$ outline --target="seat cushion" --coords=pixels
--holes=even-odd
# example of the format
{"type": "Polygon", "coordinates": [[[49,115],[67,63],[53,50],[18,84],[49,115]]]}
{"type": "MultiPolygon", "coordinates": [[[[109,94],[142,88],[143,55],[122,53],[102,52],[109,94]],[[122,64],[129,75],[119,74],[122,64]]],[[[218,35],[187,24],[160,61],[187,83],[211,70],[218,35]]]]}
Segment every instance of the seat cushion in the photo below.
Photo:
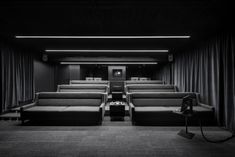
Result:
{"type": "Polygon", "coordinates": [[[96,107],[92,106],[94,107],[88,106],[72,106],[68,107],[63,111],[68,112],[99,112],[100,107],[99,109],[99,107],[96,107]]]}
{"type": "Polygon", "coordinates": [[[171,112],[176,110],[180,108],[178,107],[169,107],[155,106],[149,106],[145,107],[135,107],[135,111],[138,112],[163,112],[164,111],[171,112]]]}
{"type": "Polygon", "coordinates": [[[208,108],[200,106],[194,106],[193,109],[194,112],[211,112],[212,110],[208,108]]]}
{"type": "Polygon", "coordinates": [[[40,111],[47,112],[59,112],[63,111],[68,107],[66,106],[34,106],[32,107],[27,109],[24,111],[35,112],[42,112],[40,111]]]}

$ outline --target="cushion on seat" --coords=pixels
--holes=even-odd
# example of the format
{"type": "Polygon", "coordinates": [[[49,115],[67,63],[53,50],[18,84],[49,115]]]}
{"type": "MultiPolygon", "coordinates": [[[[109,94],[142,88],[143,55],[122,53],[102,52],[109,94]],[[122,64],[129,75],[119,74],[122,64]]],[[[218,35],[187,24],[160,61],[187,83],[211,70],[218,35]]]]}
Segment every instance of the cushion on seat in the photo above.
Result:
{"type": "Polygon", "coordinates": [[[80,112],[78,111],[87,112],[99,112],[99,109],[101,108],[97,107],[83,106],[70,106],[68,107],[63,111],[68,112],[80,112]]]}
{"type": "Polygon", "coordinates": [[[149,106],[147,107],[135,107],[135,111],[138,112],[164,112],[162,111],[170,112],[174,111],[180,108],[178,107],[169,107],[155,106],[150,106],[152,107],[149,106]]]}
{"type": "Polygon", "coordinates": [[[148,98],[135,98],[137,99],[133,99],[132,102],[134,105],[135,106],[180,106],[182,103],[182,99],[175,99],[177,98],[170,99],[164,98],[166,99],[148,98]]]}

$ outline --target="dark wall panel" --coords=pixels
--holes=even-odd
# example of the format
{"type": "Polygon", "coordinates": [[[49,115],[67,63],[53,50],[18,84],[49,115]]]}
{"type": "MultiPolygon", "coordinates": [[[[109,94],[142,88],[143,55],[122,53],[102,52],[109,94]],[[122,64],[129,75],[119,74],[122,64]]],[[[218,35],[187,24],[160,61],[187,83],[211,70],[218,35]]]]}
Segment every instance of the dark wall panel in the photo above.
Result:
{"type": "Polygon", "coordinates": [[[80,78],[81,80],[85,80],[86,77],[99,77],[103,79],[101,80],[108,80],[108,69],[107,65],[81,65],[80,72],[80,78]]]}
{"type": "Polygon", "coordinates": [[[34,70],[35,86],[35,90],[36,92],[40,92],[55,91],[55,82],[54,69],[54,65],[50,64],[46,62],[43,62],[37,59],[35,60],[34,61],[34,70]]]}
{"type": "Polygon", "coordinates": [[[80,80],[80,65],[69,65],[69,70],[70,80],[80,80]]]}
{"type": "Polygon", "coordinates": [[[156,72],[157,66],[155,65],[128,65],[127,68],[126,73],[127,77],[126,75],[127,80],[130,80],[131,77],[146,77],[152,79],[150,80],[155,80],[156,78],[156,72]]]}
{"type": "Polygon", "coordinates": [[[55,73],[55,77],[56,75],[55,79],[56,85],[61,84],[69,84],[70,78],[70,76],[69,65],[56,65],[55,68],[56,68],[55,73]]]}

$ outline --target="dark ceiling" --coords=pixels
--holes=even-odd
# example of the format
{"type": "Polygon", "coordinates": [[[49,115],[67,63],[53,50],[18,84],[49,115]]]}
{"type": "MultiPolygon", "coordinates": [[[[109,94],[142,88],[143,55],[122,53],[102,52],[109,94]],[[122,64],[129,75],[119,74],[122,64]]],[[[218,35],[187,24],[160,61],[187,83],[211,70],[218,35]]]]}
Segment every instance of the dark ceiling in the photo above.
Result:
{"type": "MultiPolygon", "coordinates": [[[[231,14],[229,5],[219,0],[141,0],[89,0],[74,1],[68,0],[53,1],[25,0],[8,0],[0,2],[0,16],[1,24],[0,35],[6,38],[11,39],[24,46],[31,47],[42,52],[46,49],[168,49],[173,53],[183,49],[208,37],[219,32],[227,26],[231,14]],[[74,36],[79,35],[190,35],[191,39],[65,39],[14,39],[14,35],[70,35],[74,36]]],[[[150,55],[158,56],[158,54],[151,54],[141,53],[137,55],[150,55]]],[[[116,54],[107,54],[101,53],[100,55],[112,56],[116,54]]],[[[132,55],[123,53],[117,55],[132,55]]]]}

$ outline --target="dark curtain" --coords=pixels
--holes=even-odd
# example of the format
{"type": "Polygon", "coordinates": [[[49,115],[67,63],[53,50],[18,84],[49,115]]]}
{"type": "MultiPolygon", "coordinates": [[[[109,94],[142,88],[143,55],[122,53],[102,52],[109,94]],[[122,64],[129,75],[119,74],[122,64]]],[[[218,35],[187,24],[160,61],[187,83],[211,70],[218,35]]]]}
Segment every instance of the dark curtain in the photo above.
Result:
{"type": "Polygon", "coordinates": [[[174,76],[173,78],[174,74],[174,71],[171,69],[173,69],[173,65],[171,64],[166,64],[164,65],[160,65],[160,67],[157,71],[156,76],[157,80],[161,80],[166,84],[174,84],[174,76]]]}
{"type": "MultiPolygon", "coordinates": [[[[215,39],[208,42],[199,48],[188,52],[180,53],[175,54],[175,60],[171,65],[167,65],[163,68],[168,68],[172,66],[173,70],[172,74],[174,78],[173,83],[178,87],[179,91],[188,92],[196,92],[200,93],[202,102],[211,105],[215,107],[215,113],[219,124],[225,126],[229,129],[235,131],[235,66],[235,52],[234,48],[235,44],[234,37],[231,35],[223,35],[225,36],[220,36],[215,39]]],[[[169,70],[164,72],[160,73],[162,78],[168,78],[170,74],[169,70]]]]}
{"type": "Polygon", "coordinates": [[[1,112],[3,112],[7,111],[13,107],[19,106],[20,102],[29,101],[27,100],[32,100],[34,96],[34,87],[33,62],[33,58],[32,54],[17,50],[7,45],[1,45],[0,49],[1,53],[1,83],[2,89],[1,87],[2,97],[1,108],[1,112]]]}

